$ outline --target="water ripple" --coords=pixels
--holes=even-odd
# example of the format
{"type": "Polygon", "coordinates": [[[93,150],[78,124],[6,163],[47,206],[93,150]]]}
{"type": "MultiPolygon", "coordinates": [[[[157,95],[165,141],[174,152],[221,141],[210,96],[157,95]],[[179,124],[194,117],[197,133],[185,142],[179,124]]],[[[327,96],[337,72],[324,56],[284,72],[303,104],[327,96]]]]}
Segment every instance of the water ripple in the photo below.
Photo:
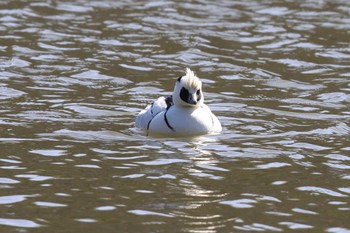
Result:
{"type": "Polygon", "coordinates": [[[14,227],[25,228],[34,228],[41,227],[42,225],[30,220],[22,219],[18,219],[4,218],[0,218],[0,225],[10,226],[14,227]]]}
{"type": "Polygon", "coordinates": [[[302,187],[298,187],[298,190],[303,191],[307,191],[320,194],[323,194],[335,197],[346,197],[348,196],[341,193],[324,188],[312,186],[304,186],[302,187]]]}

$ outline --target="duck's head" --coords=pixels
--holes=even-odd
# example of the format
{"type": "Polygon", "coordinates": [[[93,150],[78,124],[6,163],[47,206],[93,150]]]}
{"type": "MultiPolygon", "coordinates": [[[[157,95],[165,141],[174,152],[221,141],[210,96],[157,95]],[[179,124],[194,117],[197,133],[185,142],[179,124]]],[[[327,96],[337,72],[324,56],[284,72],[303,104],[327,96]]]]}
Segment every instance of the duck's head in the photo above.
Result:
{"type": "Polygon", "coordinates": [[[188,68],[186,68],[186,73],[185,75],[178,78],[176,82],[173,94],[173,101],[175,105],[183,107],[190,107],[195,108],[199,107],[203,104],[204,100],[204,97],[202,91],[202,83],[196,75],[188,68]]]}

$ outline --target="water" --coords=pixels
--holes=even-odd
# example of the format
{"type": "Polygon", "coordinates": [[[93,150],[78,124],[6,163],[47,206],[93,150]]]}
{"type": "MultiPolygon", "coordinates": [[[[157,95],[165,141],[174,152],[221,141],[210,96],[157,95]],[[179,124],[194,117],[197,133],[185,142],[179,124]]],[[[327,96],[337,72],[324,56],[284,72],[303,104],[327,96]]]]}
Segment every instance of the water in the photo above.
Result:
{"type": "Polygon", "coordinates": [[[0,232],[274,232],[350,232],[349,216],[350,176],[350,109],[350,52],[349,47],[350,3],[346,1],[206,1],[100,1],[4,1],[0,2],[0,147],[0,232]],[[133,126],[135,115],[158,96],[170,94],[176,79],[188,65],[203,81],[206,102],[221,121],[224,129],[222,134],[180,139],[147,137],[133,126]]]}

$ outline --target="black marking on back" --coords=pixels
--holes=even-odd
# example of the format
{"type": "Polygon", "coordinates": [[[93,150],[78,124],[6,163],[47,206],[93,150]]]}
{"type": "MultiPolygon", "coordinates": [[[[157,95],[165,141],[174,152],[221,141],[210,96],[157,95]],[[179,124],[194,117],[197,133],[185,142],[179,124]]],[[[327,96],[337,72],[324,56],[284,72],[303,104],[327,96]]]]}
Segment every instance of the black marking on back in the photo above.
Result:
{"type": "Polygon", "coordinates": [[[180,92],[180,97],[184,102],[188,102],[189,96],[189,91],[185,88],[183,86],[180,92]]]}
{"type": "Polygon", "coordinates": [[[165,101],[167,105],[167,109],[168,109],[173,105],[174,105],[172,96],[171,95],[167,97],[166,96],[165,101]]]}
{"type": "Polygon", "coordinates": [[[154,115],[152,114],[154,114],[153,109],[154,102],[153,102],[150,108],[151,108],[151,111],[152,117],[149,121],[147,125],[147,133],[149,130],[150,125],[153,120],[160,112],[159,112],[154,115]]]}
{"type": "Polygon", "coordinates": [[[168,128],[172,130],[174,132],[176,131],[174,129],[169,123],[166,115],[168,111],[168,108],[164,114],[164,119],[166,124],[168,128]]]}

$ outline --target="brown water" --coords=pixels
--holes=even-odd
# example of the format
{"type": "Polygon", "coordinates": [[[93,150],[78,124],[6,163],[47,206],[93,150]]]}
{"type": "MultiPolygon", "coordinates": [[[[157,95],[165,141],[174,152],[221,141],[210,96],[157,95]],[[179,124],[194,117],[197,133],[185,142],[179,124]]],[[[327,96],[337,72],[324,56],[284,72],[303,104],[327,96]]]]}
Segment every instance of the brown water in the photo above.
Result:
{"type": "Polygon", "coordinates": [[[350,2],[346,0],[270,1],[134,1],[22,1],[2,0],[0,6],[0,232],[274,232],[350,232],[350,80],[350,2]],[[223,134],[181,139],[158,139],[147,137],[133,126],[136,114],[158,96],[170,94],[177,79],[188,65],[203,80],[206,102],[224,126],[223,134]]]}

